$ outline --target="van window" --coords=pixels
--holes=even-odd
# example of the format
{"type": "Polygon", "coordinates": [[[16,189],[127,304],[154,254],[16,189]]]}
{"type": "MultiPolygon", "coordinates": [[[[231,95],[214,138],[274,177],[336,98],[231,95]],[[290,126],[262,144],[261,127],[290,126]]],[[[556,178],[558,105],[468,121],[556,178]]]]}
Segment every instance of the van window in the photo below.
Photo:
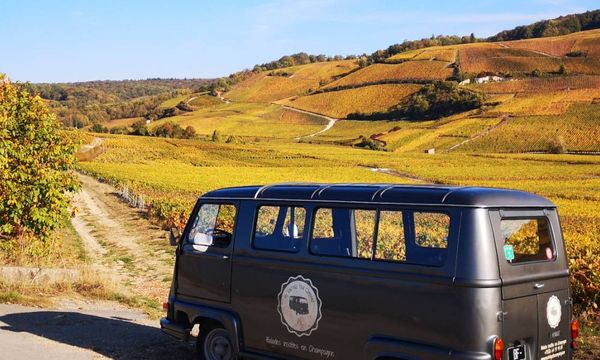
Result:
{"type": "Polygon", "coordinates": [[[437,266],[443,265],[446,259],[450,226],[450,216],[441,212],[435,212],[404,210],[374,210],[339,208],[320,208],[315,211],[310,243],[310,249],[313,254],[319,255],[334,256],[383,261],[404,262],[414,264],[437,266]]]}
{"type": "Polygon", "coordinates": [[[551,260],[555,258],[554,246],[551,237],[549,225],[547,219],[543,218],[530,218],[526,219],[501,219],[501,230],[504,242],[504,258],[510,263],[519,263],[532,261],[551,260]]]}
{"type": "Polygon", "coordinates": [[[300,207],[276,206],[260,206],[258,211],[253,240],[254,247],[258,249],[296,252],[299,248],[299,244],[302,238],[304,232],[306,212],[304,208],[300,207]]]}
{"type": "Polygon", "coordinates": [[[378,235],[375,255],[375,259],[391,261],[406,261],[406,248],[405,231],[403,217],[403,212],[399,211],[381,211],[378,226],[378,235]]]}
{"type": "Polygon", "coordinates": [[[318,208],[315,213],[311,244],[311,250],[314,254],[336,256],[371,259],[374,237],[376,210],[370,210],[353,209],[341,208],[318,208]]]}
{"type": "Polygon", "coordinates": [[[203,204],[198,211],[187,238],[187,242],[191,244],[208,247],[212,246],[225,248],[228,247],[232,239],[233,232],[236,214],[236,209],[234,205],[230,204],[203,204]]]}
{"type": "Polygon", "coordinates": [[[447,214],[432,212],[414,212],[415,240],[417,245],[421,247],[436,248],[440,248],[444,249],[448,247],[447,240],[449,234],[450,218],[447,214]]]}

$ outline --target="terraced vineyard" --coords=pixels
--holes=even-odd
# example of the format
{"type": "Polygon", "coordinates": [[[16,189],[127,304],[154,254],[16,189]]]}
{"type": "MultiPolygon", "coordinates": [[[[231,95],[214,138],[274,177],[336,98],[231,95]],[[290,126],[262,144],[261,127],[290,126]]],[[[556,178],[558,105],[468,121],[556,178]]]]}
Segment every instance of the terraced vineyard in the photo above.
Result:
{"type": "Polygon", "coordinates": [[[311,89],[317,89],[321,83],[329,82],[335,77],[348,73],[357,67],[355,61],[334,61],[330,62],[317,63],[286,68],[285,71],[277,70],[257,74],[239,84],[231,91],[226,96],[234,101],[247,102],[270,102],[288,97],[302,95],[311,89]]]}
{"type": "Polygon", "coordinates": [[[332,92],[326,92],[308,96],[285,100],[277,103],[300,109],[325,115],[336,118],[344,118],[350,114],[359,112],[364,113],[369,113],[385,111],[401,102],[410,95],[418,90],[419,86],[411,84],[386,84],[384,85],[375,85],[332,92]]]}
{"type": "Polygon", "coordinates": [[[409,61],[398,64],[374,64],[362,69],[331,83],[324,87],[326,89],[330,88],[358,86],[366,84],[372,84],[399,81],[422,80],[444,80],[452,76],[453,72],[449,62],[424,60],[420,61],[409,61]]]}

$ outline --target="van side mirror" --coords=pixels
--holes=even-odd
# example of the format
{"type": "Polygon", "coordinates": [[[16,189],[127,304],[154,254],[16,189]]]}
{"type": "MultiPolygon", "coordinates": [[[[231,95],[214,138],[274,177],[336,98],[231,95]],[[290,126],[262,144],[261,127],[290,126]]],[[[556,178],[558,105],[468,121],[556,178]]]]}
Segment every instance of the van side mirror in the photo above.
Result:
{"type": "Polygon", "coordinates": [[[181,235],[179,230],[176,228],[174,227],[170,229],[169,236],[170,245],[172,246],[176,246],[180,243],[181,239],[181,235]]]}

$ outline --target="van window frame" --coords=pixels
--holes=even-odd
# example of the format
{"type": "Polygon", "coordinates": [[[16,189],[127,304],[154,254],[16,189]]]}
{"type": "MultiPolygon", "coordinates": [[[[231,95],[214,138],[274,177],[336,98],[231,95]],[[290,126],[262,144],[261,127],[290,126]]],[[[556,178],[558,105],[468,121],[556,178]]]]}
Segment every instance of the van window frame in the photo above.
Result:
{"type": "Polygon", "coordinates": [[[307,234],[306,234],[308,227],[309,215],[309,208],[301,201],[279,202],[274,202],[268,201],[262,202],[254,202],[252,225],[250,235],[250,247],[253,251],[280,254],[295,254],[302,253],[307,243],[307,234]],[[255,237],[260,207],[271,207],[288,208],[292,207],[297,208],[303,208],[305,212],[304,217],[304,228],[301,236],[298,240],[299,244],[297,248],[292,250],[286,250],[263,248],[255,246],[255,237]]]}
{"type": "Polygon", "coordinates": [[[500,272],[500,276],[503,282],[503,286],[520,283],[537,279],[544,278],[561,277],[568,273],[568,268],[567,259],[564,246],[564,242],[559,242],[562,238],[558,217],[555,208],[544,207],[532,208],[515,208],[506,207],[502,208],[488,208],[488,217],[493,234],[496,251],[496,257],[500,272]],[[552,260],[540,260],[528,262],[524,262],[512,264],[506,261],[503,248],[504,242],[500,223],[500,219],[529,218],[533,217],[546,217],[548,220],[555,253],[555,258],[552,260]]]}
{"type": "Polygon", "coordinates": [[[444,268],[450,263],[454,264],[455,260],[452,259],[450,243],[454,232],[454,226],[461,227],[458,223],[461,219],[454,219],[458,216],[453,216],[452,212],[438,206],[433,207],[429,206],[410,206],[387,204],[375,204],[354,203],[350,202],[340,203],[318,203],[308,208],[307,217],[310,219],[309,228],[305,230],[307,252],[310,256],[319,257],[342,259],[349,261],[360,261],[364,263],[380,263],[407,266],[411,266],[433,268],[444,268]],[[370,210],[375,211],[375,226],[371,259],[358,257],[321,254],[313,252],[312,247],[312,236],[315,224],[315,217],[318,210],[324,208],[328,209],[341,208],[356,210],[370,210]],[[378,237],[380,216],[381,211],[398,211],[402,213],[405,242],[407,249],[409,245],[409,237],[412,241],[411,246],[427,251],[427,249],[435,249],[445,251],[446,255],[441,263],[422,263],[407,261],[402,261],[383,259],[377,259],[375,256],[378,237]],[[416,242],[416,236],[414,220],[414,212],[435,213],[439,213],[448,216],[449,224],[447,238],[448,246],[445,248],[432,248],[419,246],[416,242]]]}
{"type": "Polygon", "coordinates": [[[191,252],[194,250],[189,250],[189,247],[194,245],[187,240],[195,219],[202,206],[207,205],[232,205],[235,209],[235,216],[233,226],[233,231],[231,235],[231,240],[227,247],[207,246],[206,252],[214,252],[219,253],[226,252],[231,253],[235,245],[237,228],[239,222],[240,208],[240,202],[233,199],[210,199],[200,198],[196,203],[192,212],[188,220],[181,236],[180,249],[181,252],[191,252]]]}
{"type": "Polygon", "coordinates": [[[529,265],[541,263],[549,263],[556,262],[558,256],[556,240],[554,234],[554,229],[550,220],[547,215],[543,214],[538,216],[514,215],[505,216],[503,211],[501,209],[500,217],[498,223],[498,229],[500,236],[499,241],[502,242],[502,251],[504,244],[504,240],[501,228],[502,220],[530,220],[543,219],[548,227],[550,239],[552,246],[553,255],[552,259],[545,259],[529,261],[517,262],[511,262],[507,261],[505,257],[503,252],[497,254],[501,261],[513,267],[523,265],[529,265]]]}

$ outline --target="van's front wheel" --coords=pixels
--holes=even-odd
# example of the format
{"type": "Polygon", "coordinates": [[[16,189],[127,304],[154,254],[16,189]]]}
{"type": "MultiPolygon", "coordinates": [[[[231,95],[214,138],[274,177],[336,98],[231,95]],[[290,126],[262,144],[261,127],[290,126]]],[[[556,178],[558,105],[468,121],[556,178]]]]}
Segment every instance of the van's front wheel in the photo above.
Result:
{"type": "Polygon", "coordinates": [[[201,331],[201,335],[198,339],[197,346],[198,357],[202,360],[233,360],[237,358],[234,353],[234,349],[228,332],[222,328],[213,328],[206,332],[201,331]]]}

